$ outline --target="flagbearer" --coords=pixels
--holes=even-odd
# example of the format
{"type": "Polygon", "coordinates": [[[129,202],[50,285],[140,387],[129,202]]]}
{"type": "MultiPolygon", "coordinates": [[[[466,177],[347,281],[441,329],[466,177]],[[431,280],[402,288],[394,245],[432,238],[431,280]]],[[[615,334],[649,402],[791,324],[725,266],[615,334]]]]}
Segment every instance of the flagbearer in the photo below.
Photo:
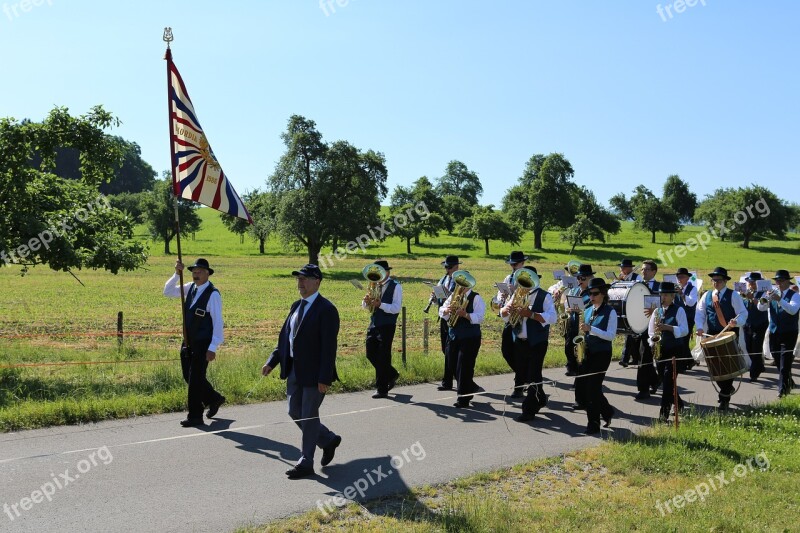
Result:
{"type": "MultiPolygon", "coordinates": [[[[214,272],[206,259],[200,258],[189,268],[193,281],[183,285],[185,304],[186,337],[182,345],[180,354],[183,377],[188,385],[188,416],[181,423],[182,427],[204,426],[203,413],[204,406],[208,406],[207,417],[212,419],[225,401],[225,397],[215,390],[206,377],[208,363],[215,360],[218,348],[224,339],[223,334],[222,307],[220,293],[208,279],[214,272]]],[[[174,275],[166,282],[163,293],[166,297],[179,298],[181,294],[180,273],[185,267],[181,262],[177,260],[174,275]]]]}

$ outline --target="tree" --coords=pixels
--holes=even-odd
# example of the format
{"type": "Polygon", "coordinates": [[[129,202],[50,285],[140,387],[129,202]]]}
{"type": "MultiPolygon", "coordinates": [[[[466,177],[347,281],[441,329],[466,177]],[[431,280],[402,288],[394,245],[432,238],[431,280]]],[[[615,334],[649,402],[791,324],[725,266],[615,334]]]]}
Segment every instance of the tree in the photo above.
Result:
{"type": "Polygon", "coordinates": [[[478,200],[484,191],[477,173],[471,171],[464,163],[452,159],[447,165],[444,175],[437,179],[436,193],[445,206],[441,213],[445,220],[447,231],[452,233],[457,224],[472,213],[472,208],[478,205],[478,200]]]}
{"type": "Polygon", "coordinates": [[[518,184],[508,190],[503,200],[503,210],[511,220],[515,220],[523,226],[532,228],[534,235],[534,248],[538,250],[542,249],[542,234],[547,227],[567,227],[575,221],[576,210],[571,193],[574,172],[568,160],[561,153],[552,153],[547,156],[537,154],[531,157],[518,184]]]}
{"type": "MultiPolygon", "coordinates": [[[[244,242],[244,236],[248,231],[249,226],[251,225],[248,221],[238,217],[234,217],[224,213],[220,213],[220,217],[221,221],[227,230],[239,236],[240,240],[240,244],[244,242]]],[[[245,195],[242,200],[249,213],[249,208],[247,205],[247,196],[245,195]]]]}
{"type": "Polygon", "coordinates": [[[146,222],[144,210],[147,200],[151,194],[150,190],[135,193],[125,192],[107,196],[112,206],[127,214],[137,224],[141,224],[146,222]]]}
{"type": "Polygon", "coordinates": [[[677,215],[679,220],[685,222],[692,222],[697,205],[697,196],[689,190],[688,184],[680,179],[678,175],[672,175],[667,178],[663,188],[662,201],[667,209],[674,211],[677,215]]]}
{"type": "Polygon", "coordinates": [[[719,189],[700,204],[695,213],[696,220],[706,222],[709,227],[709,231],[723,239],[727,236],[742,240],[742,248],[748,248],[753,236],[764,235],[779,239],[784,238],[792,215],[791,209],[773,193],[764,187],[756,185],[746,188],[735,188],[719,189]]]}
{"type": "Polygon", "coordinates": [[[621,193],[614,196],[610,199],[610,203],[617,214],[623,218],[632,218],[634,222],[634,228],[651,232],[651,242],[655,243],[655,232],[662,232],[670,234],[677,233],[682,228],[679,219],[679,214],[662,200],[656,197],[653,192],[643,185],[638,185],[634,190],[630,200],[626,200],[625,195],[621,193]]]}
{"type": "Polygon", "coordinates": [[[618,217],[623,220],[633,220],[633,212],[629,203],[624,193],[619,193],[609,198],[609,204],[611,208],[618,217]]]}
{"type": "Polygon", "coordinates": [[[120,122],[98,105],[85,115],[73,118],[66,108],[54,108],[41,123],[4,118],[0,120],[0,209],[0,257],[5,265],[22,264],[24,273],[30,265],[47,264],[51,269],[66,271],[76,268],[101,268],[116,274],[119,270],[134,270],[146,261],[144,244],[132,242],[134,221],[109,203],[107,198],[98,192],[99,186],[106,181],[123,158],[124,148],[118,140],[106,134],[104,130],[120,122]],[[69,180],[53,173],[58,150],[64,146],[79,153],[80,179],[69,180]]]}
{"type": "Polygon", "coordinates": [[[385,158],[382,153],[370,150],[363,152],[344,141],[338,141],[329,146],[324,142],[315,122],[294,114],[289,120],[286,131],[281,136],[286,148],[273,173],[268,179],[268,191],[275,194],[277,227],[286,241],[307,247],[309,263],[317,263],[322,246],[332,245],[335,249],[339,243],[363,234],[372,225],[379,224],[380,202],[387,194],[385,158]]]}
{"type": "Polygon", "coordinates": [[[394,235],[406,241],[407,253],[411,255],[411,239],[413,238],[416,245],[420,244],[419,236],[423,234],[432,237],[436,237],[442,229],[446,228],[447,224],[444,218],[439,213],[442,208],[443,202],[427,177],[423,176],[413,183],[412,187],[397,186],[390,197],[390,212],[392,219],[400,220],[397,215],[404,215],[406,223],[402,225],[394,224],[394,235]],[[424,205],[428,216],[416,216],[412,218],[405,215],[411,210],[424,205]]]}
{"type": "Polygon", "coordinates": [[[274,194],[257,190],[249,194],[246,202],[246,206],[253,219],[253,224],[249,226],[248,231],[252,238],[259,243],[259,254],[265,254],[265,243],[270,234],[274,230],[276,223],[276,204],[274,194]]]}
{"type": "Polygon", "coordinates": [[[520,244],[523,232],[520,226],[509,222],[501,212],[496,212],[492,204],[485,207],[476,206],[473,210],[473,214],[460,223],[457,230],[460,236],[484,240],[486,256],[490,254],[489,247],[489,240],[497,240],[514,245],[520,244]]]}
{"type": "Polygon", "coordinates": [[[620,221],[610,212],[601,206],[597,201],[593,193],[584,187],[573,187],[573,197],[579,211],[574,223],[565,229],[560,236],[562,240],[571,244],[570,255],[574,252],[576,246],[582,244],[588,240],[595,240],[605,243],[605,237],[606,233],[615,234],[619,233],[621,226],[620,221]]]}
{"type": "MultiPolygon", "coordinates": [[[[144,211],[151,237],[155,240],[160,240],[164,242],[164,253],[170,255],[170,242],[176,236],[172,178],[171,171],[167,170],[163,172],[163,179],[156,183],[145,205],[144,211]]],[[[184,199],[179,199],[178,204],[181,236],[186,236],[200,229],[201,221],[197,213],[195,203],[184,199]]]]}

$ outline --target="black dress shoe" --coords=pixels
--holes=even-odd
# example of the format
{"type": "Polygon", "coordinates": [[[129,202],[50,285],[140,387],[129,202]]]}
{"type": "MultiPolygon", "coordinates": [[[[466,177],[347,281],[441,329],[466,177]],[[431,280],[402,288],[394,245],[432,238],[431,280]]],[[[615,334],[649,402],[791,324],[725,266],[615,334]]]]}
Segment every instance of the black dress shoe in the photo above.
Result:
{"type": "Polygon", "coordinates": [[[451,385],[449,386],[441,385],[437,387],[438,392],[439,391],[451,391],[453,390],[453,386],[451,385]]]}
{"type": "Polygon", "coordinates": [[[657,385],[650,387],[650,393],[654,395],[657,391],[659,386],[657,385]]]}
{"type": "Polygon", "coordinates": [[[206,415],[207,418],[213,418],[217,413],[221,405],[223,405],[226,401],[226,399],[223,395],[218,401],[214,402],[210,405],[206,415]]]}
{"type": "Polygon", "coordinates": [[[548,402],[549,396],[550,395],[543,395],[543,397],[539,402],[539,404],[538,404],[540,408],[546,407],[548,402]]]}
{"type": "Polygon", "coordinates": [[[521,398],[523,397],[523,393],[521,389],[519,388],[515,388],[510,396],[512,398],[521,398]]]}
{"type": "Polygon", "coordinates": [[[569,407],[573,410],[586,410],[586,407],[582,405],[575,403],[577,404],[573,404],[569,407]]]}
{"type": "Polygon", "coordinates": [[[612,411],[608,416],[602,416],[603,421],[604,421],[603,427],[608,428],[609,428],[611,424],[611,420],[612,420],[615,414],[616,413],[612,411]]]}
{"type": "Polygon", "coordinates": [[[625,360],[620,360],[618,363],[619,365],[627,368],[628,366],[628,362],[624,361],[625,360]]]}
{"type": "Polygon", "coordinates": [[[323,452],[321,460],[321,466],[327,466],[333,460],[335,453],[336,448],[341,444],[342,440],[341,436],[335,436],[331,443],[323,448],[323,452]]]}
{"type": "Polygon", "coordinates": [[[485,392],[485,389],[482,387],[476,384],[473,384],[473,393],[480,393],[485,392]]]}
{"type": "Polygon", "coordinates": [[[458,401],[454,403],[453,406],[457,408],[466,408],[470,406],[470,405],[467,401],[467,403],[460,402],[458,401]]]}
{"type": "Polygon", "coordinates": [[[372,395],[373,400],[374,399],[388,398],[388,393],[384,392],[377,392],[372,395]]]}
{"type": "Polygon", "coordinates": [[[642,400],[649,399],[651,396],[650,392],[646,391],[641,391],[636,394],[635,399],[636,400],[642,400]]]}
{"type": "Polygon", "coordinates": [[[598,424],[598,426],[593,425],[587,426],[584,432],[585,435],[593,435],[601,433],[600,432],[600,428],[598,424]]]}
{"type": "Polygon", "coordinates": [[[568,370],[565,372],[565,376],[572,377],[573,377],[578,375],[576,371],[572,370],[568,370]]]}
{"type": "Polygon", "coordinates": [[[286,472],[288,479],[298,479],[315,475],[313,468],[309,467],[302,467],[297,465],[286,472]]]}
{"type": "Polygon", "coordinates": [[[180,426],[187,427],[203,426],[206,424],[202,418],[186,418],[180,422],[180,426]]]}
{"type": "Polygon", "coordinates": [[[535,419],[535,414],[532,414],[523,412],[514,419],[518,422],[526,422],[531,421],[535,419]]]}
{"type": "Polygon", "coordinates": [[[392,390],[395,386],[397,382],[398,376],[400,375],[396,376],[392,379],[389,382],[387,390],[388,391],[392,390]]]}

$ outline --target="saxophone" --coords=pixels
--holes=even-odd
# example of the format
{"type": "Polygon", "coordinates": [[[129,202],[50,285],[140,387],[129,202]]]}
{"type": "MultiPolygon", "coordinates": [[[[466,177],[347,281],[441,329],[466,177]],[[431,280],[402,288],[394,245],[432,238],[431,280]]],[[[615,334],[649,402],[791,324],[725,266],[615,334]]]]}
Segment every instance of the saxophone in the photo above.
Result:
{"type": "Polygon", "coordinates": [[[660,331],[658,331],[658,327],[662,324],[664,311],[662,306],[659,306],[655,311],[655,319],[654,323],[656,331],[654,335],[651,338],[654,344],[652,350],[653,358],[654,362],[660,360],[661,356],[661,343],[662,335],[660,331]]]}

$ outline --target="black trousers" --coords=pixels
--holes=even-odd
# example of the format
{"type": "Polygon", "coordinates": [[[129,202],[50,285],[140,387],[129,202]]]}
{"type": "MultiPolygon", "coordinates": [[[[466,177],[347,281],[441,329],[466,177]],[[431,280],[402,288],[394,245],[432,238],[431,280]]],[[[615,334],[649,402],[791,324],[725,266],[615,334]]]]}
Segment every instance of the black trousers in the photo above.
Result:
{"type": "Polygon", "coordinates": [[[439,318],[440,332],[441,350],[444,356],[444,370],[441,385],[447,388],[452,388],[454,377],[455,369],[450,366],[447,354],[447,347],[449,340],[449,327],[446,319],[439,318]]]}
{"type": "Polygon", "coordinates": [[[546,398],[542,384],[543,378],[542,371],[543,365],[549,342],[544,341],[531,346],[527,339],[517,339],[514,344],[516,359],[516,363],[522,370],[525,379],[525,383],[529,384],[527,395],[522,404],[522,413],[535,414],[546,405],[546,398]]]}
{"type": "Polygon", "coordinates": [[[648,341],[648,336],[646,333],[637,337],[641,345],[641,358],[640,365],[637,370],[637,390],[640,392],[648,392],[651,388],[659,386],[661,380],[653,362],[653,353],[648,341]]]}
{"type": "Polygon", "coordinates": [[[584,360],[578,369],[578,375],[575,380],[576,402],[586,408],[588,420],[587,429],[599,429],[601,416],[607,418],[613,416],[614,410],[603,393],[602,384],[611,361],[612,351],[593,352],[587,349],[584,360]]]}
{"type": "Polygon", "coordinates": [[[794,348],[797,341],[798,334],[797,330],[792,332],[774,333],[770,333],[770,350],[773,357],[779,362],[778,366],[781,379],[779,390],[779,396],[789,395],[793,387],[792,368],[792,364],[794,360],[794,348]]]}
{"type": "Polygon", "coordinates": [[[206,377],[208,364],[206,353],[210,343],[206,342],[191,343],[190,348],[181,347],[181,364],[183,377],[188,386],[188,419],[202,419],[204,407],[220,400],[222,396],[215,390],[206,377]]]}
{"type": "Polygon", "coordinates": [[[367,331],[366,342],[366,356],[375,369],[376,375],[376,386],[377,392],[382,393],[388,392],[390,382],[398,377],[400,373],[391,365],[392,351],[392,344],[396,328],[396,324],[391,324],[378,327],[370,326],[367,331]]]}
{"type": "Polygon", "coordinates": [[[514,347],[513,330],[512,326],[506,325],[502,331],[501,336],[501,354],[511,370],[515,372],[515,385],[516,385],[517,379],[515,365],[514,347]]]}
{"type": "MultiPolygon", "coordinates": [[[[674,393],[674,379],[672,359],[673,354],[677,358],[681,358],[683,350],[683,343],[681,343],[681,348],[672,352],[666,352],[662,351],[662,359],[656,362],[658,374],[661,378],[663,386],[661,405],[661,412],[662,416],[668,416],[671,408],[675,402],[674,393]]],[[[676,361],[676,368],[677,374],[683,373],[687,367],[687,362],[683,361],[676,361]]],[[[679,408],[683,408],[683,402],[678,395],[677,401],[679,408]]]]}
{"type": "Polygon", "coordinates": [[[565,339],[565,346],[564,350],[567,362],[566,367],[568,371],[577,372],[578,366],[577,358],[575,354],[575,345],[572,341],[574,337],[578,335],[578,328],[573,329],[569,327],[570,322],[568,320],[564,341],[565,339]]]}
{"type": "MultiPolygon", "coordinates": [[[[476,392],[476,386],[473,380],[474,376],[474,369],[481,342],[481,336],[464,339],[450,339],[447,348],[448,352],[447,356],[450,367],[455,369],[455,377],[457,381],[457,393],[460,395],[467,395],[476,392]]],[[[463,406],[468,406],[473,396],[466,396],[458,398],[458,403],[463,406]]]]}
{"type": "Polygon", "coordinates": [[[763,354],[763,346],[768,324],[766,323],[754,328],[746,326],[744,329],[746,347],[752,362],[750,370],[750,375],[751,379],[756,379],[765,369],[763,354]]]}
{"type": "Polygon", "coordinates": [[[639,335],[627,335],[625,341],[624,347],[623,348],[621,361],[626,364],[639,365],[641,358],[641,341],[639,335]]]}

